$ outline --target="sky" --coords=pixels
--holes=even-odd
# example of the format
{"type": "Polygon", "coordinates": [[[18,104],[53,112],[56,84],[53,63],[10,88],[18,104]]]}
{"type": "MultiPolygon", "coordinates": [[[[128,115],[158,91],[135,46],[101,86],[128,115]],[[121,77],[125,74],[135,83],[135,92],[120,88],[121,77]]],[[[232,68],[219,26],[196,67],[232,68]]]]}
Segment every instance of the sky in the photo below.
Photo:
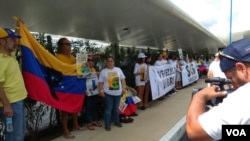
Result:
{"type": "MultiPolygon", "coordinates": [[[[230,35],[230,6],[231,0],[172,0],[170,1],[189,15],[195,20],[212,33],[216,36],[223,36],[230,35]]],[[[249,18],[250,10],[250,0],[232,0],[232,33],[246,31],[246,30],[250,30],[250,16],[249,18]]]]}

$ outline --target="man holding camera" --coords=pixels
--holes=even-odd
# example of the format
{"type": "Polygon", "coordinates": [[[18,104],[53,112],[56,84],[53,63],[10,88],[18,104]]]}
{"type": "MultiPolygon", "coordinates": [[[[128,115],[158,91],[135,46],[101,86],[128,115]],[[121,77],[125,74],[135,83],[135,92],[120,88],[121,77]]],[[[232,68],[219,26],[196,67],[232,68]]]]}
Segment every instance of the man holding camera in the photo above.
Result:
{"type": "Polygon", "coordinates": [[[204,141],[209,140],[220,140],[222,137],[222,125],[245,125],[250,124],[250,82],[250,38],[242,39],[234,42],[227,47],[221,52],[219,54],[221,59],[220,66],[221,69],[225,74],[227,78],[232,80],[232,84],[235,91],[234,91],[228,95],[226,91],[219,91],[219,87],[214,85],[210,87],[207,87],[197,92],[193,97],[187,112],[186,126],[186,130],[188,137],[192,140],[204,141]],[[217,97],[224,97],[223,102],[206,112],[205,110],[206,106],[206,102],[217,97]]]}

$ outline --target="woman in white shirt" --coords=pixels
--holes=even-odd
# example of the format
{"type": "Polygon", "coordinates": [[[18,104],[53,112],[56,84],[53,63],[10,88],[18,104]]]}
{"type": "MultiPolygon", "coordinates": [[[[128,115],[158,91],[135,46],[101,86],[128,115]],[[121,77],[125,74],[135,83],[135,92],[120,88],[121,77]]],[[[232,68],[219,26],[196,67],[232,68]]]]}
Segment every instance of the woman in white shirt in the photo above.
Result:
{"type": "Polygon", "coordinates": [[[100,96],[104,97],[105,101],[105,106],[104,117],[105,127],[106,131],[111,131],[110,123],[111,117],[112,113],[114,117],[113,118],[116,126],[118,127],[122,127],[119,117],[119,108],[121,97],[122,94],[126,92],[126,87],[125,76],[121,69],[117,67],[115,67],[114,62],[114,58],[110,56],[106,58],[106,68],[102,69],[99,76],[99,84],[98,82],[100,96]]]}
{"type": "Polygon", "coordinates": [[[145,110],[146,108],[143,104],[143,99],[144,95],[145,85],[147,78],[146,79],[147,75],[147,65],[145,63],[145,57],[146,57],[144,53],[139,53],[138,56],[138,62],[136,63],[134,68],[135,82],[136,83],[138,96],[141,100],[138,104],[138,108],[142,110],[145,110]]]}

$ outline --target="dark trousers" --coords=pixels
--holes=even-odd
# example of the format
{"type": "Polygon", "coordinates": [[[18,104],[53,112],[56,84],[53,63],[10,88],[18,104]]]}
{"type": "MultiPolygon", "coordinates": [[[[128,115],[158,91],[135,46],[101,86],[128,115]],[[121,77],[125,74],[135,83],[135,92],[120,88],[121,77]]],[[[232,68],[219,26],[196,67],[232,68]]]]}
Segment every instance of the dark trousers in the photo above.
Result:
{"type": "Polygon", "coordinates": [[[95,96],[86,96],[85,103],[85,120],[87,124],[93,122],[93,121],[97,121],[97,107],[98,95],[93,95],[95,96]]]}

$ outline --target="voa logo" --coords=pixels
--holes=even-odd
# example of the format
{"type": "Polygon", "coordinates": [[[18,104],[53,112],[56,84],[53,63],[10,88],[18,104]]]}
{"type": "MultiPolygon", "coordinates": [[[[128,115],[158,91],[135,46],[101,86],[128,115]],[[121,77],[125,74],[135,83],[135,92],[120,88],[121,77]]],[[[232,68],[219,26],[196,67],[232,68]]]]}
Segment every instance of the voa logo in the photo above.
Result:
{"type": "Polygon", "coordinates": [[[226,129],[226,132],[228,136],[246,136],[246,133],[244,129],[226,129]]]}

